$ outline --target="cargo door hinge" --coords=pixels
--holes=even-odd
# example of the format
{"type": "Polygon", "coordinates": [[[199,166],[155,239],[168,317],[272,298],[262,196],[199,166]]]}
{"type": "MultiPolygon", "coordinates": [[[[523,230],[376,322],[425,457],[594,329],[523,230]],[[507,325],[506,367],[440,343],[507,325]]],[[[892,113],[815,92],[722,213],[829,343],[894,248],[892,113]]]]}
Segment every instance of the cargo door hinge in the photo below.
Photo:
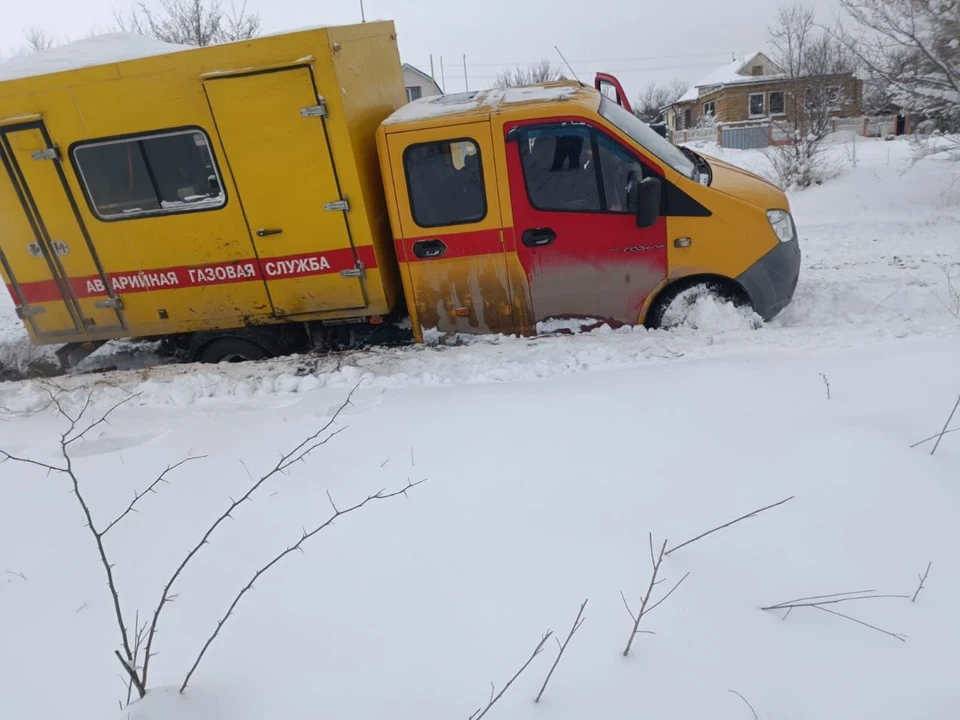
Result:
{"type": "Polygon", "coordinates": [[[25,319],[41,314],[46,311],[44,307],[33,307],[23,306],[16,308],[15,312],[18,318],[25,319]]]}
{"type": "Polygon", "coordinates": [[[354,268],[342,270],[340,272],[340,276],[346,278],[359,278],[361,279],[365,277],[365,268],[362,262],[357,261],[354,268]]]}
{"type": "Polygon", "coordinates": [[[344,198],[343,200],[334,201],[325,203],[324,206],[324,211],[345,212],[350,212],[350,207],[348,199],[344,198]]]}
{"type": "Polygon", "coordinates": [[[120,297],[113,297],[107,299],[96,301],[94,305],[98,308],[121,310],[123,309],[123,303],[120,297]]]}
{"type": "Polygon", "coordinates": [[[56,146],[32,152],[31,151],[30,157],[34,160],[59,160],[60,158],[58,150],[56,146]]]}
{"type": "Polygon", "coordinates": [[[324,98],[318,98],[318,103],[312,106],[308,106],[300,109],[300,115],[306,118],[315,117],[328,118],[328,113],[326,104],[324,98]]]}

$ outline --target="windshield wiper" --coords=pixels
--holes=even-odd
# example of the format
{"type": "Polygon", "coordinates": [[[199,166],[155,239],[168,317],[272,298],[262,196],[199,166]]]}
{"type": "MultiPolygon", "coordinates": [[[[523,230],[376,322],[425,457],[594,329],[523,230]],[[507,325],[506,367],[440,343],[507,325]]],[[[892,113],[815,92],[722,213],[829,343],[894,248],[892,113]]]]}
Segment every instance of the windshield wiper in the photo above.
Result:
{"type": "Polygon", "coordinates": [[[708,179],[707,182],[708,185],[712,183],[712,170],[708,162],[696,152],[685,146],[680,146],[681,151],[689,158],[694,165],[694,170],[691,179],[698,181],[701,174],[706,175],[708,179]]]}

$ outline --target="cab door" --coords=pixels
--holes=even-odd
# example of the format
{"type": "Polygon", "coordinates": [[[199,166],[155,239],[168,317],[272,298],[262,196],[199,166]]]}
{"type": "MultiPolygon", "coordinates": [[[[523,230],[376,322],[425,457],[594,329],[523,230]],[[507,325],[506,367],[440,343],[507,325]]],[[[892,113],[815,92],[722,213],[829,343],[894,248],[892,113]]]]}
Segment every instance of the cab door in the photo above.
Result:
{"type": "Polygon", "coordinates": [[[535,322],[576,318],[619,325],[637,323],[646,297],[667,277],[666,220],[662,215],[651,228],[638,229],[632,189],[643,177],[663,174],[600,128],[579,120],[565,120],[507,124],[506,133],[509,183],[518,257],[526,273],[535,322]]]}
{"type": "Polygon", "coordinates": [[[395,191],[401,236],[395,240],[411,313],[416,315],[421,330],[437,330],[443,333],[513,333],[515,328],[497,188],[490,123],[477,122],[429,130],[393,133],[387,136],[388,154],[395,191]]]}
{"type": "Polygon", "coordinates": [[[237,189],[275,314],[287,316],[367,306],[362,282],[363,270],[354,249],[347,218],[349,202],[341,193],[328,142],[325,113],[319,100],[310,67],[304,66],[281,70],[206,79],[204,87],[237,189]]]}
{"type": "Polygon", "coordinates": [[[3,222],[5,263],[11,276],[11,293],[20,307],[19,314],[27,320],[39,339],[123,329],[122,306],[110,290],[107,297],[88,297],[83,291],[89,281],[97,281],[109,288],[102,266],[65,177],[59,150],[50,138],[41,120],[20,125],[0,127],[0,150],[6,175],[0,195],[3,222]]]}

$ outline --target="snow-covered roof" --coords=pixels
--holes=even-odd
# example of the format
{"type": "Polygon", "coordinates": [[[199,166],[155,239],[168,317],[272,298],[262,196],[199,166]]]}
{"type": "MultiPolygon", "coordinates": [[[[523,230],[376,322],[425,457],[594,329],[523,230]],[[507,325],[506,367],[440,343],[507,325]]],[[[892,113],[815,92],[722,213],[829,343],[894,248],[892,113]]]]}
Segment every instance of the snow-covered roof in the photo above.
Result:
{"type": "Polygon", "coordinates": [[[710,72],[689,88],[674,104],[696,101],[699,97],[703,88],[723,86],[744,83],[750,83],[782,77],[782,72],[778,73],[759,76],[747,75],[743,74],[744,69],[751,65],[759,57],[763,57],[772,67],[777,66],[759,50],[741,58],[736,59],[710,72]]]}
{"type": "Polygon", "coordinates": [[[398,109],[384,121],[384,124],[403,123],[462,113],[479,109],[492,110],[501,105],[528,102],[545,102],[566,100],[573,96],[579,88],[578,84],[570,82],[560,82],[551,84],[467,92],[418,99],[398,109]]]}
{"type": "Polygon", "coordinates": [[[0,81],[5,81],[90,67],[167,54],[193,49],[189,46],[168,43],[133,33],[109,33],[80,40],[20,57],[0,62],[0,81]]]}

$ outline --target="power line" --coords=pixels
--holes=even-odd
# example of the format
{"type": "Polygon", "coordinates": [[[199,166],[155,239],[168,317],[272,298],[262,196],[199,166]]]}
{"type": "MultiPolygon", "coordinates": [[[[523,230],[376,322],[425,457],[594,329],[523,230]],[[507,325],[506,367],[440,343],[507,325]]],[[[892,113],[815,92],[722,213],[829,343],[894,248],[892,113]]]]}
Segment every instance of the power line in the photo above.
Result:
{"type": "MultiPolygon", "coordinates": [[[[660,55],[656,56],[636,57],[596,60],[574,60],[570,61],[573,65],[595,64],[659,60],[669,60],[695,58],[718,57],[730,57],[730,52],[728,51],[708,53],[676,55],[672,56],[660,55]]],[[[514,66],[518,65],[522,66],[536,64],[539,60],[535,61],[488,63],[470,63],[470,65],[478,67],[495,67],[514,66]]]]}

